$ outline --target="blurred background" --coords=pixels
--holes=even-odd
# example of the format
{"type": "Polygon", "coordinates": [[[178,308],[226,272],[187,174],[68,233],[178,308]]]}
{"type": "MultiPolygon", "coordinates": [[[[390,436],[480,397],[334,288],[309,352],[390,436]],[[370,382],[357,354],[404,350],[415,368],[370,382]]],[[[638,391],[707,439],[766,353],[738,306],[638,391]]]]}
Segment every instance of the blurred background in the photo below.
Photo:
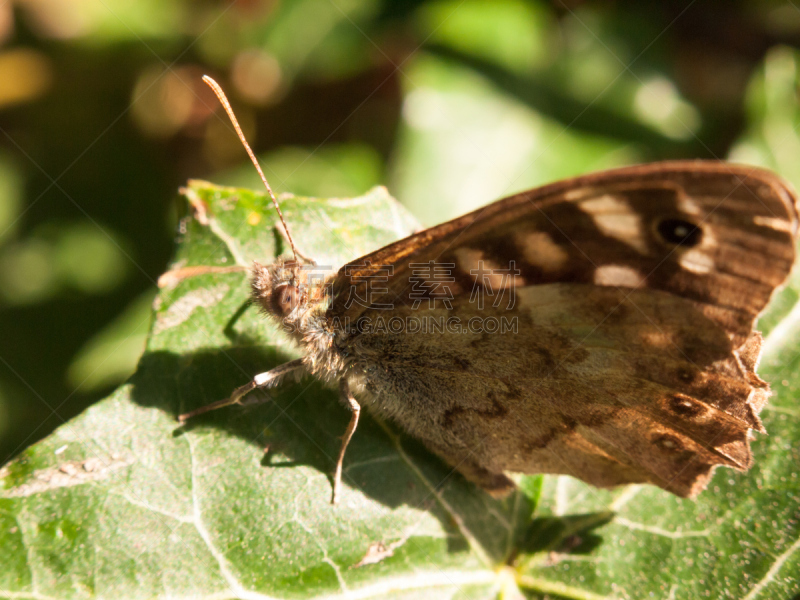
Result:
{"type": "Polygon", "coordinates": [[[132,373],[143,347],[156,280],[168,264],[181,205],[176,190],[190,177],[257,188],[256,175],[200,75],[214,75],[226,90],[274,188],[305,195],[350,196],[382,183],[426,225],[435,224],[505,195],[567,176],[631,163],[671,158],[725,158],[772,167],[800,187],[799,85],[800,5],[785,1],[727,0],[590,1],[572,0],[204,0],[12,0],[0,7],[0,464],[112,390],[132,373]]]}

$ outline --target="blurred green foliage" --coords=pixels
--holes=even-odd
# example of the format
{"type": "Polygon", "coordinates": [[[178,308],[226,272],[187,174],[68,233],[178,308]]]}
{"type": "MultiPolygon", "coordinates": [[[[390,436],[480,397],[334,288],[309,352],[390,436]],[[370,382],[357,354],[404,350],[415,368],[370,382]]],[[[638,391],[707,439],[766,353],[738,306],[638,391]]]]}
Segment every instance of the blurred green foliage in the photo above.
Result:
{"type": "Polygon", "coordinates": [[[224,85],[275,189],[309,195],[350,197],[382,182],[425,224],[437,223],[501,196],[562,177],[633,162],[668,158],[715,157],[767,165],[800,185],[800,138],[797,134],[800,9],[784,1],[631,2],[488,0],[250,0],[237,2],[20,0],[0,6],[0,391],[0,464],[102,396],[132,372],[142,349],[155,282],[169,260],[178,219],[177,189],[190,177],[255,187],[256,177],[200,75],[210,73],[224,85]]]}

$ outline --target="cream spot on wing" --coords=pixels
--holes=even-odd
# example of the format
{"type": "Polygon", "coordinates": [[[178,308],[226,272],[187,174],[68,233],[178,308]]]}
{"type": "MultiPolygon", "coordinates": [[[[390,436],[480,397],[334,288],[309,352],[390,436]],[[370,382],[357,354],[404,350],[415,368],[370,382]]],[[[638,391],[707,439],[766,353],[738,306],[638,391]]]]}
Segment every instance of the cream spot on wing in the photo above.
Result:
{"type": "Polygon", "coordinates": [[[680,447],[680,444],[676,437],[668,434],[663,434],[658,436],[653,439],[653,443],[662,449],[667,450],[671,450],[680,447]]]}
{"type": "Polygon", "coordinates": [[[793,229],[792,224],[788,221],[784,219],[757,215],[753,218],[756,225],[765,226],[778,231],[782,231],[792,233],[793,229]]]}
{"type": "Polygon", "coordinates": [[[592,187],[584,188],[579,187],[565,192],[564,194],[564,198],[569,201],[575,201],[584,198],[596,195],[597,189],[592,187]]]}
{"type": "Polygon", "coordinates": [[[714,262],[712,257],[704,251],[694,249],[687,251],[681,255],[678,261],[681,267],[696,274],[705,274],[710,272],[714,267],[714,262]]]}
{"type": "Polygon", "coordinates": [[[641,274],[635,269],[629,266],[608,264],[598,267],[594,275],[594,281],[595,285],[628,287],[633,288],[638,287],[643,281],[641,274]]]}
{"type": "MultiPolygon", "coordinates": [[[[475,282],[485,286],[490,286],[494,290],[522,287],[526,285],[525,279],[520,275],[509,274],[510,265],[505,265],[486,257],[484,252],[474,248],[463,247],[456,249],[454,253],[457,267],[460,271],[471,278],[475,282]]],[[[515,270],[519,270],[519,266],[514,266],[515,270]]]]}
{"type": "Polygon", "coordinates": [[[604,194],[604,195],[585,200],[579,203],[579,208],[590,215],[596,215],[606,213],[623,213],[630,212],[630,208],[627,202],[623,199],[617,196],[610,194],[604,194]]]}
{"type": "Polygon", "coordinates": [[[641,254],[647,254],[648,250],[643,233],[641,218],[637,213],[633,211],[623,198],[609,194],[604,195],[578,203],[578,207],[592,218],[598,229],[605,235],[623,242],[641,254]]]}
{"type": "Polygon", "coordinates": [[[514,243],[521,251],[524,260],[548,273],[560,271],[569,258],[569,254],[564,248],[555,243],[547,232],[520,232],[514,235],[514,243]]]}
{"type": "Polygon", "coordinates": [[[642,334],[642,341],[647,345],[660,348],[667,348],[673,345],[672,337],[670,334],[663,331],[647,331],[642,334]]]}
{"type": "Polygon", "coordinates": [[[714,234],[714,229],[711,227],[702,227],[703,235],[702,241],[699,247],[706,249],[715,247],[718,245],[717,240],[714,234]]]}
{"type": "Polygon", "coordinates": [[[700,207],[693,199],[688,196],[681,194],[678,201],[678,208],[682,211],[688,214],[698,216],[702,216],[702,211],[700,207]]]}

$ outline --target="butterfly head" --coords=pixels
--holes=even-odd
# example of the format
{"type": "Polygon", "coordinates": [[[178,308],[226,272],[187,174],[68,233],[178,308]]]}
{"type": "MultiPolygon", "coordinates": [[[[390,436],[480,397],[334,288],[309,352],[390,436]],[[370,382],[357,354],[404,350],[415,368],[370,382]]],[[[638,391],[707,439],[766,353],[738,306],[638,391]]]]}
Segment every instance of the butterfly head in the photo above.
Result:
{"type": "Polygon", "coordinates": [[[254,300],[258,302],[265,312],[281,319],[290,319],[308,300],[308,288],[301,280],[301,265],[295,260],[279,260],[268,267],[254,261],[251,273],[251,285],[254,300]]]}
{"type": "Polygon", "coordinates": [[[304,263],[293,259],[280,259],[268,267],[255,261],[251,270],[251,285],[253,298],[267,314],[271,315],[291,327],[297,326],[302,319],[310,310],[324,302],[326,286],[314,276],[315,272],[304,263]]]}

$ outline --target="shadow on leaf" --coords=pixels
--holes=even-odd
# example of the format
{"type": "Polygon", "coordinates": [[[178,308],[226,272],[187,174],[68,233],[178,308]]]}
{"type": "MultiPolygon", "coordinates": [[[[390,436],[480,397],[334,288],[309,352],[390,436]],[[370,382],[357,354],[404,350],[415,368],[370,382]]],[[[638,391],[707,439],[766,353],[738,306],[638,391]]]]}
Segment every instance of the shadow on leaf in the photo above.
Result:
{"type": "Polygon", "coordinates": [[[602,537],[596,534],[594,530],[612,521],[615,513],[609,511],[555,517],[541,517],[533,519],[522,537],[519,547],[520,554],[531,555],[549,552],[554,552],[560,554],[589,554],[602,543],[602,537]]]}
{"type": "MultiPolygon", "coordinates": [[[[246,441],[258,452],[256,460],[246,456],[234,467],[240,471],[253,469],[252,477],[263,481],[266,471],[270,487],[278,496],[290,480],[290,472],[296,469],[310,469],[326,476],[329,484],[349,414],[339,403],[337,393],[308,376],[297,383],[287,383],[269,392],[252,392],[262,395],[264,402],[256,405],[227,407],[199,416],[182,426],[177,422],[177,415],[228,396],[233,389],[249,380],[253,374],[268,370],[293,358],[273,349],[254,345],[200,351],[180,355],[166,351],[149,352],[142,359],[132,381],[132,397],[139,405],[161,409],[176,418],[173,438],[178,439],[190,432],[201,437],[214,429],[246,441]]],[[[495,500],[471,484],[414,440],[402,435],[396,428],[378,422],[368,414],[362,414],[362,419],[345,457],[343,479],[345,487],[358,489],[368,498],[394,510],[403,505],[428,512],[438,519],[446,533],[448,552],[467,551],[471,543],[480,545],[490,559],[499,564],[508,559],[508,538],[517,539],[533,509],[530,500],[522,494],[502,500],[495,500]],[[519,523],[510,531],[508,523],[519,523]]],[[[313,498],[311,503],[322,511],[329,507],[330,491],[313,498]]],[[[225,437],[218,437],[219,441],[205,442],[225,445],[225,437]]],[[[253,510],[261,510],[262,503],[253,502],[253,510]]]]}

